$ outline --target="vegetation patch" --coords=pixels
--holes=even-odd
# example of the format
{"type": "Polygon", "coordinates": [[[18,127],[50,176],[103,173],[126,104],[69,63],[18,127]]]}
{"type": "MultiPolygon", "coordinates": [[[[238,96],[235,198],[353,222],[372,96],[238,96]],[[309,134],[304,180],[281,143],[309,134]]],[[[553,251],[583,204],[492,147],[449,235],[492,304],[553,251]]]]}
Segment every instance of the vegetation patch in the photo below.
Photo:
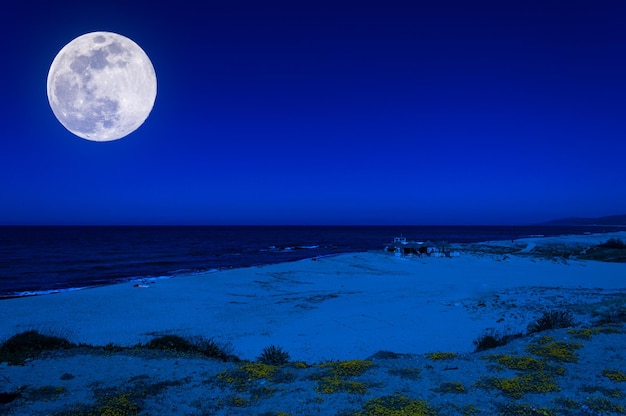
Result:
{"type": "Polygon", "coordinates": [[[429,353],[425,354],[425,357],[429,358],[431,360],[436,361],[440,361],[453,359],[457,357],[458,355],[457,353],[449,352],[435,352],[433,353],[429,353]]]}
{"type": "Polygon", "coordinates": [[[250,402],[248,399],[238,396],[229,396],[223,400],[220,400],[218,404],[222,406],[235,407],[241,408],[250,406],[250,402]]]}
{"type": "Polygon", "coordinates": [[[295,361],[290,364],[290,366],[296,369],[305,369],[310,368],[310,365],[303,361],[295,361]]]}
{"type": "Polygon", "coordinates": [[[575,338],[587,340],[591,339],[593,335],[596,335],[600,333],[601,329],[596,327],[597,328],[590,328],[570,329],[566,332],[571,335],[575,338]]]}
{"type": "Polygon", "coordinates": [[[619,399],[625,396],[621,389],[612,389],[600,386],[594,386],[584,385],[579,390],[583,392],[592,394],[595,393],[599,393],[607,397],[619,399]]]}
{"type": "Polygon", "coordinates": [[[465,416],[471,416],[476,415],[481,413],[481,411],[473,404],[462,405],[462,406],[457,405],[453,404],[452,406],[456,411],[458,413],[465,416]]]}
{"type": "Polygon", "coordinates": [[[79,406],[73,409],[52,414],[55,416],[139,416],[140,407],[137,395],[131,392],[119,392],[112,394],[113,393],[97,394],[96,405],[86,406],[79,406]]]}
{"type": "Polygon", "coordinates": [[[558,413],[553,410],[549,408],[535,406],[530,404],[518,403],[507,403],[505,404],[501,403],[497,405],[498,413],[499,415],[506,416],[516,415],[523,416],[556,416],[558,413]]]}
{"type": "Polygon", "coordinates": [[[478,352],[503,346],[507,344],[511,341],[515,339],[520,338],[523,336],[521,333],[511,334],[502,334],[496,331],[488,331],[472,342],[475,346],[475,351],[478,352]]]}
{"type": "Polygon", "coordinates": [[[623,372],[618,370],[604,369],[602,373],[602,375],[611,380],[617,382],[625,382],[626,380],[626,374],[623,372]]]}
{"type": "Polygon", "coordinates": [[[344,392],[354,394],[364,394],[368,391],[368,387],[365,383],[347,379],[353,377],[357,377],[363,374],[373,366],[372,362],[368,360],[351,360],[347,361],[339,361],[320,364],[320,368],[324,369],[323,373],[314,375],[312,379],[316,380],[318,384],[315,390],[321,393],[328,394],[339,393],[344,392]]]}
{"type": "Polygon", "coordinates": [[[22,391],[23,391],[25,387],[21,387],[13,391],[7,392],[0,392],[0,404],[6,404],[10,403],[19,398],[22,396],[22,391]]]}
{"type": "Polygon", "coordinates": [[[549,373],[540,371],[534,371],[532,372],[523,374],[510,378],[488,377],[482,378],[477,384],[477,386],[489,389],[495,389],[499,390],[505,395],[514,399],[518,399],[529,393],[547,393],[561,390],[549,373]]]}
{"type": "Polygon", "coordinates": [[[388,374],[399,377],[403,379],[414,380],[419,380],[421,377],[421,369],[412,367],[407,368],[393,368],[388,371],[388,374]]]}
{"type": "Polygon", "coordinates": [[[354,416],[435,416],[438,414],[429,403],[423,400],[416,400],[400,394],[395,394],[390,396],[385,396],[368,400],[363,404],[361,412],[357,412],[354,416]]]}
{"type": "Polygon", "coordinates": [[[317,378],[316,377],[318,384],[315,389],[317,392],[325,394],[346,393],[355,394],[364,394],[368,392],[368,387],[365,383],[352,380],[346,380],[336,375],[328,375],[317,378]]]}
{"type": "Polygon", "coordinates": [[[574,320],[571,312],[565,311],[546,311],[536,320],[528,325],[527,332],[531,334],[548,330],[570,327],[574,325],[574,320]]]}
{"type": "MultiPolygon", "coordinates": [[[[599,316],[595,324],[602,326],[609,325],[616,325],[621,327],[622,323],[626,322],[626,307],[618,306],[611,310],[606,311],[599,316]]],[[[623,299],[619,299],[620,303],[624,301],[623,299]]]]}
{"type": "Polygon", "coordinates": [[[15,335],[0,344],[0,362],[6,362],[12,365],[23,365],[26,360],[36,358],[44,352],[63,349],[67,349],[77,346],[63,338],[55,336],[47,335],[42,334],[34,330],[30,330],[15,335]]]}
{"type": "Polygon", "coordinates": [[[562,397],[558,397],[558,398],[553,399],[553,401],[556,405],[562,409],[569,410],[577,410],[581,408],[581,404],[577,401],[569,398],[562,397]]]}
{"type": "Polygon", "coordinates": [[[265,364],[277,366],[281,366],[287,364],[289,361],[290,357],[289,353],[285,351],[282,347],[272,345],[263,349],[262,354],[258,357],[258,361],[265,364]]]}
{"type": "Polygon", "coordinates": [[[626,250],[626,243],[620,239],[616,238],[610,238],[605,242],[598,245],[596,246],[599,247],[604,248],[615,249],[626,250]]]}
{"type": "Polygon", "coordinates": [[[52,401],[57,400],[60,395],[66,393],[67,390],[65,386],[56,386],[46,385],[31,390],[27,390],[24,395],[28,400],[33,401],[52,401]]]}
{"type": "Polygon", "coordinates": [[[433,391],[444,394],[460,394],[467,393],[465,386],[460,382],[444,382],[437,388],[433,389],[433,391]]]}
{"type": "Polygon", "coordinates": [[[575,351],[582,348],[583,344],[576,342],[554,341],[549,337],[542,337],[537,343],[531,344],[525,350],[534,355],[544,357],[548,359],[560,362],[573,363],[579,361],[575,351]]]}
{"type": "Polygon", "coordinates": [[[168,351],[176,353],[198,355],[208,358],[215,359],[222,361],[239,361],[238,358],[228,353],[213,340],[200,337],[189,339],[176,335],[164,335],[153,339],[144,345],[138,345],[138,347],[143,347],[148,349],[168,351]]]}
{"type": "Polygon", "coordinates": [[[546,361],[537,359],[529,356],[514,356],[502,354],[494,354],[486,357],[486,359],[499,364],[498,370],[505,368],[513,370],[545,370],[547,365],[546,361]]]}
{"type": "Polygon", "coordinates": [[[626,243],[620,239],[616,238],[611,238],[605,242],[589,248],[585,252],[580,255],[580,259],[612,262],[622,262],[626,261],[626,243]]]}
{"type": "Polygon", "coordinates": [[[333,361],[321,364],[320,367],[329,369],[332,373],[337,375],[341,377],[352,377],[361,375],[373,367],[372,361],[368,360],[348,360],[346,361],[333,361]]]}
{"type": "Polygon", "coordinates": [[[604,326],[590,328],[568,329],[567,333],[578,339],[590,340],[594,335],[603,334],[614,334],[623,332],[621,328],[610,325],[602,325],[604,326]]]}
{"type": "Polygon", "coordinates": [[[260,380],[275,381],[275,377],[279,372],[279,367],[261,363],[244,363],[236,366],[234,369],[221,372],[217,375],[217,379],[222,382],[233,387],[236,391],[241,392],[247,391],[260,380]]]}
{"type": "Polygon", "coordinates": [[[609,414],[613,413],[620,414],[626,414],[626,409],[621,404],[617,404],[606,398],[598,397],[591,397],[584,400],[583,403],[587,407],[594,412],[597,412],[597,414],[609,414]]]}

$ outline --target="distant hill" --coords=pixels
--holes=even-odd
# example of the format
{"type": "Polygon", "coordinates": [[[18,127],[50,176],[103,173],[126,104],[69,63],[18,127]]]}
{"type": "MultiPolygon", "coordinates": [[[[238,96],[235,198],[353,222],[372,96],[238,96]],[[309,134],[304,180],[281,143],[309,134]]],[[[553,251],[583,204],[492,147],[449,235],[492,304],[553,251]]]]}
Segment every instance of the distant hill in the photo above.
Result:
{"type": "Polygon", "coordinates": [[[546,222],[541,224],[542,225],[569,226],[591,226],[595,225],[602,226],[626,226],[626,214],[622,215],[618,215],[608,216],[593,218],[582,218],[578,217],[559,219],[546,222]]]}

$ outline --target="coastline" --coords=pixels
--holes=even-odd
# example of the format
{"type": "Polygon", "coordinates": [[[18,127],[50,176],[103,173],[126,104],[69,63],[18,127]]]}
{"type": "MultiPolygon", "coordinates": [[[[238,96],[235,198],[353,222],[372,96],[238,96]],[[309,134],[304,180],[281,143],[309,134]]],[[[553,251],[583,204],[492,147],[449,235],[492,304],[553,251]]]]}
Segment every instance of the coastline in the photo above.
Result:
{"type": "MultiPolygon", "coordinates": [[[[380,355],[382,350],[393,353],[394,359],[374,359],[380,371],[389,372],[393,367],[420,368],[423,376],[430,371],[428,366],[439,370],[427,378],[432,389],[444,382],[443,373],[457,377],[463,368],[464,382],[490,372],[489,367],[474,351],[474,340],[487,331],[506,333],[524,332],[528,324],[548,309],[569,310],[580,327],[589,327],[599,315],[617,307],[623,307],[626,296],[626,264],[536,256],[536,246],[594,244],[612,237],[625,239],[626,232],[605,234],[520,239],[513,241],[487,242],[479,245],[489,249],[479,253],[473,244],[457,258],[401,257],[379,252],[352,253],[271,265],[221,271],[205,275],[183,276],[159,281],[146,288],[136,288],[127,283],[51,295],[9,299],[0,302],[0,312],[5,319],[0,331],[0,340],[30,329],[65,335],[72,342],[103,346],[110,343],[130,347],[159,335],[204,336],[229,347],[241,359],[254,361],[268,345],[277,345],[289,352],[292,360],[305,362],[310,365],[339,360],[366,360],[380,355]],[[429,362],[424,354],[447,350],[460,355],[447,363],[429,362]],[[513,249],[520,253],[502,253],[500,248],[513,249]],[[458,369],[448,371],[444,364],[458,369]]],[[[76,356],[37,359],[28,363],[30,374],[40,373],[41,380],[29,379],[20,368],[0,363],[1,372],[14,384],[39,384],[49,377],[45,369],[53,361],[57,367],[72,368],[72,374],[81,372],[76,366],[95,365],[102,360],[114,366],[99,379],[118,380],[144,374],[147,366],[156,366],[154,359],[112,354],[109,360],[91,353],[76,356]]],[[[622,333],[600,334],[585,343],[584,351],[589,371],[604,359],[607,367],[626,370],[624,358],[616,350],[625,337],[622,333]]],[[[188,366],[223,370],[236,366],[232,363],[187,361],[174,358],[162,358],[156,367],[162,376],[188,374],[188,366]]],[[[386,375],[380,387],[370,389],[371,396],[347,395],[343,401],[363,402],[369,397],[407,389],[415,393],[409,380],[386,375]]],[[[501,348],[521,353],[539,337],[526,337],[501,348]]],[[[335,396],[315,405],[313,388],[310,398],[313,414],[327,414],[323,403],[335,401],[335,396]]],[[[224,405],[224,414],[249,414],[250,410],[224,405]]],[[[548,334],[560,340],[572,340],[566,329],[548,334]]],[[[230,390],[214,385],[215,395],[233,395],[230,390]]],[[[586,382],[584,371],[577,368],[578,387],[586,382]]],[[[419,394],[435,402],[439,396],[430,391],[419,394]]],[[[546,403],[546,396],[536,395],[536,403],[546,403]]],[[[297,406],[291,404],[287,412],[296,412],[297,406]]],[[[473,397],[485,390],[475,387],[473,397]]],[[[257,402],[264,409],[271,402],[257,402]]],[[[84,371],[83,379],[93,379],[84,371]]],[[[602,380],[607,387],[613,380],[602,380]]],[[[603,379],[599,372],[593,379],[603,379]]]]}

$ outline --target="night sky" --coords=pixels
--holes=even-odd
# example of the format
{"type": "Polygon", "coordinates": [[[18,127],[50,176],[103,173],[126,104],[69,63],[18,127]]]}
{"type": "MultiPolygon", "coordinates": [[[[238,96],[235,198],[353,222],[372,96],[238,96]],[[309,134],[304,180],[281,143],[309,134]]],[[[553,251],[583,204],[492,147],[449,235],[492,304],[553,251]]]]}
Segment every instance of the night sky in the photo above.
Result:
{"type": "Polygon", "coordinates": [[[246,1],[169,2],[165,7],[156,2],[12,2],[0,12],[2,93],[0,117],[0,224],[399,224],[403,225],[524,224],[571,216],[590,217],[626,213],[626,3],[622,1],[493,1],[332,2],[295,0],[286,2],[246,1]],[[60,48],[79,35],[99,30],[116,32],[135,40],[149,56],[157,73],[158,90],[154,109],[142,127],[122,140],[100,143],[72,136],[54,117],[45,92],[49,67],[60,48]]]}

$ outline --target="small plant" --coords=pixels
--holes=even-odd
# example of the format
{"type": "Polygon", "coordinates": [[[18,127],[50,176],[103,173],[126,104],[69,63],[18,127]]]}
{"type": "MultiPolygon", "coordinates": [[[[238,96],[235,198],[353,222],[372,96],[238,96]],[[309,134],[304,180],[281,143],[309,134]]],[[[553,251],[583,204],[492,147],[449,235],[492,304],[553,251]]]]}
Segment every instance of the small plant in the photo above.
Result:
{"type": "Polygon", "coordinates": [[[421,369],[417,368],[393,368],[388,371],[389,375],[397,376],[403,379],[415,380],[419,380],[421,377],[421,369]]]}
{"type": "Polygon", "coordinates": [[[449,352],[435,352],[433,353],[429,353],[424,355],[431,360],[436,361],[450,360],[451,359],[456,358],[458,354],[457,353],[449,352]]]}
{"type": "Polygon", "coordinates": [[[546,416],[556,416],[558,413],[548,408],[535,406],[528,404],[509,403],[505,404],[498,404],[498,414],[504,416],[516,415],[523,416],[533,416],[537,415],[546,416]]]}
{"type": "Polygon", "coordinates": [[[488,331],[482,335],[477,339],[473,342],[475,346],[475,351],[478,352],[503,346],[507,344],[511,341],[518,338],[522,337],[522,333],[512,334],[501,334],[495,331],[488,331]]]}
{"type": "Polygon", "coordinates": [[[626,249],[626,243],[620,239],[616,238],[610,238],[610,239],[603,243],[598,245],[597,247],[613,249],[626,249]]]}
{"type": "Polygon", "coordinates": [[[13,365],[23,365],[26,360],[39,356],[42,352],[63,349],[67,349],[77,346],[63,338],[42,334],[34,330],[30,330],[13,336],[0,345],[0,362],[6,362],[13,365]]]}
{"type": "Polygon", "coordinates": [[[221,382],[232,386],[236,391],[241,392],[247,391],[252,387],[256,385],[259,380],[266,380],[274,382],[278,380],[275,378],[281,374],[278,367],[262,363],[244,363],[237,365],[234,369],[223,371],[217,375],[217,379],[221,382]]]}
{"type": "Polygon", "coordinates": [[[558,397],[552,400],[555,404],[563,409],[571,410],[575,410],[580,409],[581,405],[579,402],[573,399],[569,398],[562,397],[558,397]]]}
{"type": "Polygon", "coordinates": [[[567,311],[545,311],[540,318],[528,325],[527,330],[529,334],[555,329],[572,327],[574,323],[572,314],[567,311]]]}
{"type": "Polygon", "coordinates": [[[553,341],[548,336],[539,340],[537,344],[530,344],[526,349],[529,353],[556,361],[570,363],[577,362],[578,358],[575,351],[581,348],[583,344],[576,342],[553,341]]]}
{"type": "Polygon", "coordinates": [[[586,393],[592,394],[597,392],[607,397],[613,398],[620,399],[624,397],[624,393],[619,389],[611,389],[606,387],[600,386],[595,386],[585,385],[578,389],[586,393]]]}
{"type": "Polygon", "coordinates": [[[438,413],[425,401],[412,399],[400,394],[370,399],[362,405],[363,412],[356,412],[356,416],[399,416],[403,415],[420,416],[434,416],[438,413]]]}
{"type": "Polygon", "coordinates": [[[196,347],[191,342],[184,338],[180,336],[176,335],[164,335],[153,339],[146,344],[145,343],[145,348],[152,349],[170,351],[174,352],[189,353],[196,352],[196,347]]]}
{"type": "Polygon", "coordinates": [[[263,353],[258,357],[258,361],[262,363],[270,365],[281,366],[289,362],[290,357],[288,353],[279,346],[272,345],[263,349],[263,353]]]}
{"type": "Polygon", "coordinates": [[[300,369],[305,369],[310,367],[310,365],[303,361],[294,361],[296,362],[292,362],[291,365],[293,368],[300,369]]]}
{"type": "Polygon", "coordinates": [[[66,392],[66,386],[57,386],[45,385],[32,390],[28,391],[28,400],[33,401],[50,401],[55,400],[62,394],[66,392]]]}
{"type": "Polygon", "coordinates": [[[317,392],[325,394],[343,393],[358,394],[364,394],[368,392],[368,387],[365,383],[351,380],[345,380],[335,374],[323,376],[318,379],[318,385],[314,388],[317,392]]]}
{"type": "Polygon", "coordinates": [[[222,361],[238,361],[238,358],[228,353],[222,348],[211,338],[208,339],[200,337],[189,339],[176,335],[164,335],[153,339],[142,347],[150,349],[161,350],[186,354],[198,354],[208,358],[216,359],[222,361]]]}
{"type": "Polygon", "coordinates": [[[490,377],[481,379],[478,383],[478,387],[484,387],[488,389],[498,389],[504,394],[515,399],[519,399],[528,393],[547,393],[561,390],[549,373],[540,371],[529,372],[514,377],[508,378],[490,377]]]}
{"type": "Polygon", "coordinates": [[[329,394],[343,392],[354,394],[365,394],[368,389],[367,384],[357,381],[347,380],[348,378],[360,376],[367,371],[374,365],[370,360],[350,360],[348,361],[327,362],[319,366],[326,370],[324,373],[315,375],[312,378],[318,382],[316,389],[319,393],[329,394]]]}
{"type": "Polygon", "coordinates": [[[467,393],[465,386],[460,382],[444,382],[437,388],[432,390],[444,394],[460,394],[467,393]]]}
{"type": "Polygon", "coordinates": [[[459,414],[466,416],[471,416],[476,415],[481,413],[481,411],[473,404],[467,404],[469,405],[464,405],[460,406],[454,405],[454,406],[459,414]]]}
{"type": "Polygon", "coordinates": [[[320,365],[320,367],[325,368],[329,368],[332,373],[337,375],[341,377],[349,377],[358,376],[363,374],[373,366],[372,362],[368,360],[350,360],[346,361],[334,361],[326,363],[320,365]]]}
{"type": "Polygon", "coordinates": [[[626,307],[622,307],[614,310],[608,311],[599,317],[596,322],[597,325],[607,325],[620,324],[626,322],[626,307]]]}
{"type": "Polygon", "coordinates": [[[80,405],[76,408],[51,414],[54,416],[89,416],[93,415],[112,416],[138,416],[140,411],[139,401],[136,394],[129,392],[96,392],[96,403],[92,405],[86,406],[80,405]]]}
{"type": "Polygon", "coordinates": [[[22,395],[22,391],[23,391],[25,387],[21,387],[16,390],[9,392],[0,392],[0,404],[7,404],[21,397],[22,395]]]}
{"type": "Polygon", "coordinates": [[[225,401],[220,403],[220,404],[225,405],[231,407],[246,407],[250,406],[250,401],[244,398],[237,396],[230,396],[225,399],[225,401]]]}
{"type": "Polygon", "coordinates": [[[617,382],[626,382],[626,374],[621,371],[617,370],[613,370],[605,369],[602,373],[605,377],[617,382]]]}
{"type": "Polygon", "coordinates": [[[572,337],[580,339],[589,340],[591,339],[593,335],[597,335],[601,332],[601,328],[581,328],[579,329],[570,329],[566,332],[571,335],[572,335],[572,337]]]}
{"type": "Polygon", "coordinates": [[[616,404],[610,401],[609,399],[600,397],[589,397],[584,400],[583,403],[586,406],[591,410],[600,414],[626,414],[626,409],[620,404],[616,404]]]}
{"type": "Polygon", "coordinates": [[[511,370],[532,371],[545,370],[547,366],[546,362],[537,359],[529,356],[515,356],[507,355],[501,354],[503,355],[490,355],[487,359],[494,362],[498,363],[501,367],[505,367],[511,370]]]}

